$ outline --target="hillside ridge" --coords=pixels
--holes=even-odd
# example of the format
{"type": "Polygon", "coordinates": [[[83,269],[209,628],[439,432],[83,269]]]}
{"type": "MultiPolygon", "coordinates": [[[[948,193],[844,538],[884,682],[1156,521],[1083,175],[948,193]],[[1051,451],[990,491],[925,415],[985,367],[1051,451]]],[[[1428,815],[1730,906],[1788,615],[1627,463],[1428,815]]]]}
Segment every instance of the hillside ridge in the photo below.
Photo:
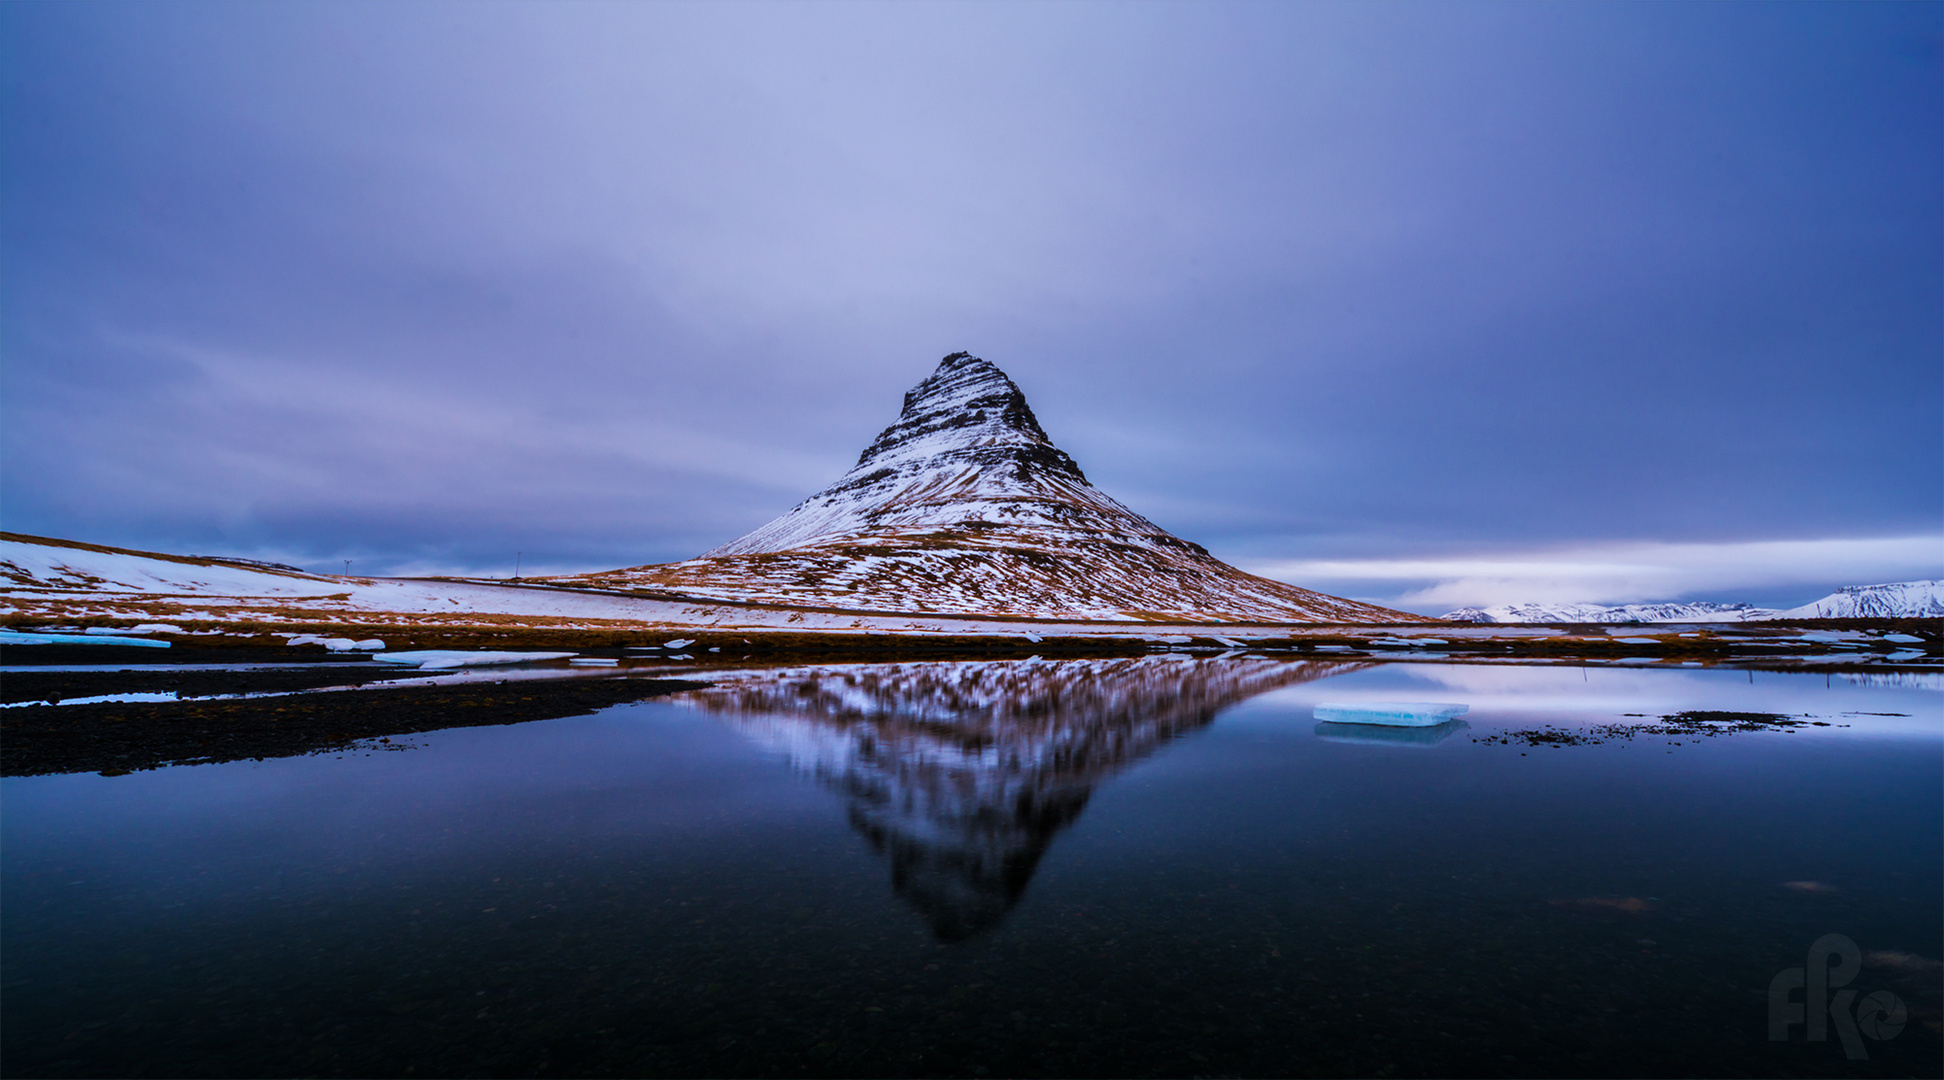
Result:
{"type": "Polygon", "coordinates": [[[997,366],[962,351],[948,356],[904,396],[899,416],[877,436],[843,477],[757,529],[689,560],[549,580],[615,589],[655,589],[712,599],[827,606],[860,610],[1129,621],[1406,622],[1422,618],[1250,575],[1215,558],[1203,546],[1175,536],[1091,485],[1078,463],[1047,436],[1019,387],[997,366]]]}

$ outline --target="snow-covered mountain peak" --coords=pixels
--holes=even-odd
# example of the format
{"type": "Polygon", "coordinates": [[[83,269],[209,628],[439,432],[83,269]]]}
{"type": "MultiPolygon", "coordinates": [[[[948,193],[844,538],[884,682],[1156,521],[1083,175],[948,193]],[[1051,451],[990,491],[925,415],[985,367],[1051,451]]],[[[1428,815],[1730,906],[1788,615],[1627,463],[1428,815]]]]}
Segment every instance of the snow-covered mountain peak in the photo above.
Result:
{"type": "Polygon", "coordinates": [[[988,529],[1000,526],[1024,526],[1111,534],[1134,542],[1184,544],[1091,486],[1076,462],[1048,439],[1019,388],[998,367],[965,352],[944,357],[935,371],[906,394],[899,418],[878,436],[844,477],[765,526],[705,554],[703,558],[776,552],[835,543],[852,543],[861,535],[883,535],[887,530],[988,529]]]}
{"type": "Polygon", "coordinates": [[[843,477],[774,520],[695,559],[562,579],[577,584],[702,598],[881,612],[1148,621],[1365,622],[1411,621],[1411,616],[1249,575],[1212,557],[1202,546],[1176,537],[1093,487],[1074,460],[1050,441],[1019,388],[995,365],[966,353],[953,353],[905,396],[902,410],[843,477]]]}
{"type": "Polygon", "coordinates": [[[1914,581],[1843,587],[1831,594],[1809,604],[1780,613],[1784,618],[1944,618],[1944,580],[1919,580],[1914,581]]]}
{"type": "Polygon", "coordinates": [[[905,395],[901,415],[861,455],[853,474],[881,468],[905,469],[915,465],[938,471],[957,465],[999,470],[1023,483],[1040,473],[1083,484],[1088,482],[1075,461],[1051,443],[1018,387],[996,365],[962,352],[945,357],[934,372],[905,395]]]}

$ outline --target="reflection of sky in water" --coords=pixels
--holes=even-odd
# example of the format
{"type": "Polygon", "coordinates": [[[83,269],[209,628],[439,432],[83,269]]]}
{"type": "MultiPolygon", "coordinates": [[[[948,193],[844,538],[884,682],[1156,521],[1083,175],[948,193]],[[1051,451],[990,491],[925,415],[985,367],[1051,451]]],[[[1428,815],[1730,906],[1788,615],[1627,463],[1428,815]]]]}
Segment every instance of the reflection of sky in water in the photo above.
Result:
{"type": "Polygon", "coordinates": [[[1755,672],[1727,669],[1651,669],[1602,667],[1453,664],[1399,664],[1382,666],[1316,686],[1295,686],[1270,692],[1252,701],[1255,710],[1277,707],[1304,714],[1320,700],[1381,701],[1416,693],[1428,700],[1464,701],[1471,707],[1464,717],[1476,727],[1525,726],[1542,717],[1549,722],[1614,722],[1630,712],[1658,716],[1688,710],[1743,710],[1832,719],[1851,724],[1844,736],[1921,737],[1944,731],[1944,693],[1912,687],[1855,685],[1838,675],[1755,672]],[[1859,715],[1849,713],[1905,713],[1906,717],[1859,715]]]}
{"type": "MultiPolygon", "coordinates": [[[[418,735],[414,751],[0,781],[0,930],[9,1072],[450,1073],[584,1073],[942,1073],[1286,1071],[1585,1072],[1585,1052],[1623,1072],[1818,1072],[1829,1048],[1765,1042],[1760,992],[1820,934],[1841,931],[1869,950],[1940,956],[1944,739],[1935,692],[1760,673],[1444,665],[1347,668],[1155,658],[1168,664],[874,666],[722,689],[712,709],[653,702],[565,720],[418,735]],[[1642,737],[1554,751],[1473,742],[1506,727],[1605,722],[1686,708],[1812,713],[1855,726],[1684,740],[1642,737]],[[1468,728],[1427,747],[1319,738],[1309,705],[1359,699],[1466,701],[1468,728]]],[[[1936,1043],[1873,1045],[1889,1071],[1937,1073],[1936,1043]]],[[[1870,971],[1874,984],[1935,1012],[1919,989],[1870,971]]]]}

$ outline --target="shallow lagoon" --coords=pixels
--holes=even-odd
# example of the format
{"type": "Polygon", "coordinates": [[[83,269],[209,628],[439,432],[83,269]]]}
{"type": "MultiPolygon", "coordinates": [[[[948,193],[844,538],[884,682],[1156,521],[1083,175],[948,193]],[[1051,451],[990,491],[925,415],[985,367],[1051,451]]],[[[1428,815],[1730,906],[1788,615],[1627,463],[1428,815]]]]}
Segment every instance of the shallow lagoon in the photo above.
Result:
{"type": "Polygon", "coordinates": [[[852,667],[747,674],[685,699],[619,706],[588,717],[432,733],[330,756],[1,781],[5,1072],[26,1075],[1938,1075],[1937,972],[1944,907],[1944,717],[1936,690],[1744,671],[1153,659],[852,667]],[[1897,994],[1909,1013],[1902,1032],[1851,1061],[1840,1041],[1768,1040],[1769,982],[1827,933],[1852,938],[1869,959],[1852,988],[1897,994]],[[1310,717],[1318,701],[1463,701],[1465,721],[1432,736],[1335,731],[1310,717]],[[1787,714],[1798,726],[1701,736],[1616,730],[1692,709],[1787,714]]]}

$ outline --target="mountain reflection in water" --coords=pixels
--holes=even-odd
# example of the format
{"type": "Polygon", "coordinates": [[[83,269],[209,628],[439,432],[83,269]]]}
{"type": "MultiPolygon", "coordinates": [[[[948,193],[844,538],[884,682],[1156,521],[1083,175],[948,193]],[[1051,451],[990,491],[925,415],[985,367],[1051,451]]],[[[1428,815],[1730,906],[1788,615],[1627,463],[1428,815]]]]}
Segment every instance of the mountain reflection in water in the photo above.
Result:
{"type": "Polygon", "coordinates": [[[1286,662],[1257,657],[1200,658],[1168,655],[1125,659],[898,664],[792,669],[752,674],[678,697],[711,713],[758,742],[782,750],[797,767],[846,795],[851,823],[891,862],[894,889],[925,917],[940,940],[960,940],[993,928],[1018,901],[1053,836],[1076,820],[1097,785],[1172,739],[1197,731],[1228,706],[1270,690],[1357,670],[1363,663],[1286,662]]]}

